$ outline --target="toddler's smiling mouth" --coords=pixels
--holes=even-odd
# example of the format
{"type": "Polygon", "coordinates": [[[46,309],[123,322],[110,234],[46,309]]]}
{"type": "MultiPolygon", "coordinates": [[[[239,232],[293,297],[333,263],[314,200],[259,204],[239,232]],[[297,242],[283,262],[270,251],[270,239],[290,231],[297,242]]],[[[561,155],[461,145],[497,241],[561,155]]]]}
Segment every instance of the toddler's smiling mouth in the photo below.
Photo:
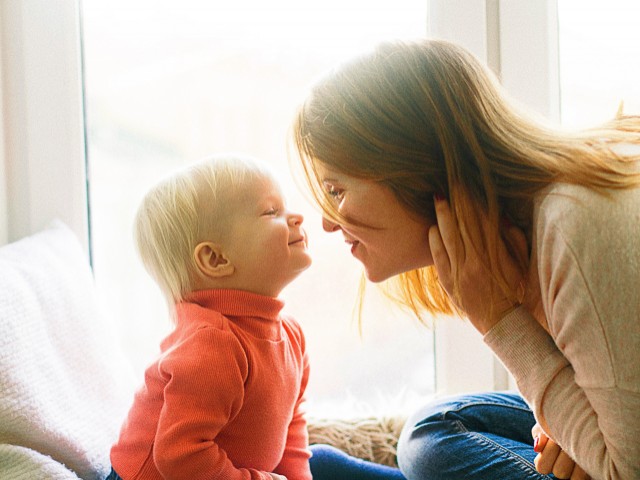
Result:
{"type": "Polygon", "coordinates": [[[306,238],[303,236],[302,236],[288,243],[289,246],[302,244],[306,246],[306,238]]]}

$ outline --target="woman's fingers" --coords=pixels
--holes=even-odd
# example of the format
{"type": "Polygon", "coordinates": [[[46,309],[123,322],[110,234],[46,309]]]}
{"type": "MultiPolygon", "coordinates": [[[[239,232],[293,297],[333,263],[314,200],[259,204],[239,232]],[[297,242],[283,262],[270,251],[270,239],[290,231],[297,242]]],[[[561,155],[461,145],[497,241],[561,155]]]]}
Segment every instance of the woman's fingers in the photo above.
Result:
{"type": "Polygon", "coordinates": [[[435,199],[436,225],[432,226],[429,231],[429,242],[434,265],[437,271],[439,280],[442,286],[454,302],[459,307],[464,307],[454,297],[453,286],[455,277],[463,268],[464,260],[462,239],[456,223],[451,213],[449,204],[446,200],[440,199],[435,199]]]}
{"type": "Polygon", "coordinates": [[[432,257],[436,269],[438,273],[439,280],[447,292],[449,292],[452,284],[451,267],[451,262],[438,227],[434,225],[429,230],[429,244],[432,257]]]}
{"type": "Polygon", "coordinates": [[[538,453],[542,452],[546,445],[549,438],[545,433],[540,425],[537,422],[532,429],[532,435],[534,438],[534,451],[538,453]]]}
{"type": "Polygon", "coordinates": [[[578,465],[552,440],[548,437],[540,425],[536,423],[531,431],[534,441],[534,450],[540,454],[535,458],[534,463],[539,473],[546,474],[553,473],[558,479],[579,480],[590,480],[589,475],[578,465]]]}
{"type": "Polygon", "coordinates": [[[464,260],[464,247],[460,232],[451,212],[449,204],[446,200],[435,200],[435,208],[437,224],[442,241],[452,265],[461,264],[464,260]]]}
{"type": "MultiPolygon", "coordinates": [[[[560,446],[551,439],[547,439],[546,444],[540,454],[535,458],[534,463],[537,471],[542,474],[548,474],[553,473],[554,476],[559,479],[584,480],[589,479],[582,469],[562,450],[560,446]]],[[[546,436],[542,434],[540,438],[546,436]]]]}
{"type": "Polygon", "coordinates": [[[548,441],[548,437],[544,434],[541,434],[539,438],[537,448],[533,448],[538,452],[542,452],[544,449],[548,441]]]}
{"type": "Polygon", "coordinates": [[[591,477],[578,465],[576,464],[571,475],[570,480],[590,480],[591,477]]]}
{"type": "Polygon", "coordinates": [[[558,456],[562,450],[554,441],[549,439],[543,451],[535,458],[534,462],[537,472],[544,474],[548,474],[552,473],[555,462],[558,456]]]}
{"type": "Polygon", "coordinates": [[[575,462],[563,451],[561,451],[555,461],[552,469],[552,473],[559,479],[570,479],[575,466],[575,462]]]}

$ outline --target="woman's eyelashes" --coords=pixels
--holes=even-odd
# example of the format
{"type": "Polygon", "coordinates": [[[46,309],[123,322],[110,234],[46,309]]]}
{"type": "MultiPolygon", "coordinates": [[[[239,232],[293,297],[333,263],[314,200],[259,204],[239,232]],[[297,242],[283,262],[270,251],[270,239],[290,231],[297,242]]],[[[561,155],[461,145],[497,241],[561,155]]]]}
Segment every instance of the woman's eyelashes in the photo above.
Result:
{"type": "Polygon", "coordinates": [[[331,184],[327,183],[325,183],[325,190],[328,196],[333,200],[337,202],[339,202],[343,199],[344,195],[344,190],[337,187],[331,184]]]}

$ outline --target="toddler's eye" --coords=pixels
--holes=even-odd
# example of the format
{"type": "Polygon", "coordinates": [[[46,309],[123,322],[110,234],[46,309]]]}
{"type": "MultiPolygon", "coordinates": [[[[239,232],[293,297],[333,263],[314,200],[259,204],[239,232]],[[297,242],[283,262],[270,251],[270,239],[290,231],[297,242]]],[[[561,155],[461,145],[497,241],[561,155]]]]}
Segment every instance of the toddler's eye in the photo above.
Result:
{"type": "Polygon", "coordinates": [[[274,208],[270,208],[263,213],[263,215],[268,216],[274,216],[278,214],[279,213],[278,209],[274,208]]]}

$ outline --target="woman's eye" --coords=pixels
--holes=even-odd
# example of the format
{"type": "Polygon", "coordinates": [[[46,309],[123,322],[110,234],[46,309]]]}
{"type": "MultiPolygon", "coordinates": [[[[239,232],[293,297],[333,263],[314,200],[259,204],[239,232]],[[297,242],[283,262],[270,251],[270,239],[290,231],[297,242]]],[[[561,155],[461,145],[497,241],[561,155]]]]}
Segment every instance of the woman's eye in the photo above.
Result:
{"type": "Polygon", "coordinates": [[[344,190],[339,189],[335,187],[332,185],[327,185],[326,187],[326,191],[329,196],[333,199],[338,201],[342,200],[342,199],[344,195],[344,190]]]}

